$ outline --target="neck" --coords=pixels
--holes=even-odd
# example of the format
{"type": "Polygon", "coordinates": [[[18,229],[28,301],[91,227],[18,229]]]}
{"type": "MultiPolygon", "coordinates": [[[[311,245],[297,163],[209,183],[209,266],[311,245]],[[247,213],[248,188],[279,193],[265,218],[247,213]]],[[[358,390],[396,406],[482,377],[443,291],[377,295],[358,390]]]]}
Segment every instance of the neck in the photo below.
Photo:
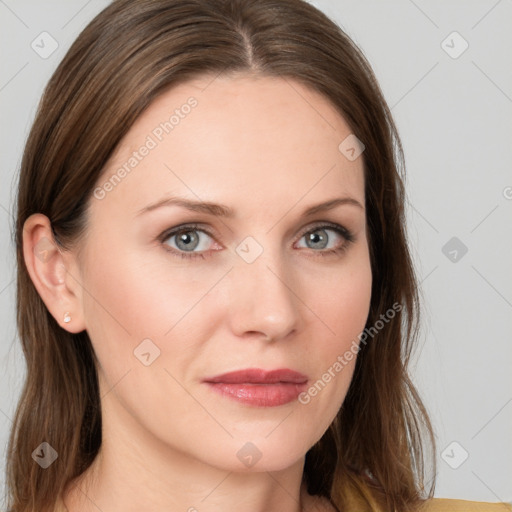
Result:
{"type": "Polygon", "coordinates": [[[110,422],[107,413],[102,419],[102,446],[92,465],[69,486],[64,496],[64,505],[71,512],[95,512],[102,510],[112,512],[123,512],[145,510],[156,512],[182,511],[191,512],[218,512],[237,509],[249,512],[301,512],[304,499],[310,499],[301,484],[304,464],[304,456],[292,465],[278,471],[260,471],[248,470],[244,472],[231,471],[209,465],[162,442],[141,429],[137,430],[135,423],[126,416],[126,422],[110,422]]]}

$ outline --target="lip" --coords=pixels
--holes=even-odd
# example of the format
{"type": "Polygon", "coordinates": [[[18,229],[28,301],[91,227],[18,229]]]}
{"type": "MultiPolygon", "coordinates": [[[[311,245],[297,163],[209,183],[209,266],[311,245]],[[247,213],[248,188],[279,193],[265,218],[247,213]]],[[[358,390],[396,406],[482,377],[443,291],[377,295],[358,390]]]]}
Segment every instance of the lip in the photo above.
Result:
{"type": "Polygon", "coordinates": [[[283,405],[297,399],[298,395],[307,387],[308,378],[304,374],[288,369],[265,370],[251,368],[227,373],[204,379],[203,383],[207,384],[211,389],[223,395],[242,403],[254,406],[269,407],[283,405]]]}

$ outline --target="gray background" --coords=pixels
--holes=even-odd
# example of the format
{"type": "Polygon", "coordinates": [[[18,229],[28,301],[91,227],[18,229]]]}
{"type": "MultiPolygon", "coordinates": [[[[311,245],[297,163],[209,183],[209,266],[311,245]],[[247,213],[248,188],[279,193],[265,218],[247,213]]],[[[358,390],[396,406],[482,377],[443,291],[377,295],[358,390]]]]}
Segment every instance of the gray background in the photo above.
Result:
{"type": "MultiPolygon", "coordinates": [[[[512,281],[512,65],[512,0],[451,1],[401,0],[387,1],[326,0],[311,2],[337,21],[363,50],[373,67],[397,123],[406,152],[409,233],[415,264],[421,281],[424,309],[421,341],[412,368],[413,378],[431,415],[438,441],[438,470],[436,496],[484,501],[512,501],[512,281]]],[[[91,18],[109,3],[105,0],[31,1],[0,0],[0,39],[1,57],[0,94],[1,125],[0,150],[0,322],[2,335],[0,343],[0,448],[4,462],[8,431],[25,372],[21,348],[15,332],[15,281],[14,252],[11,240],[14,186],[24,144],[42,89],[69,46],[91,18]],[[57,51],[44,59],[30,47],[45,30],[58,42],[57,51]]],[[[0,486],[4,485],[4,472],[0,472],[0,486]]],[[[44,48],[52,48],[48,38],[44,48]]]]}

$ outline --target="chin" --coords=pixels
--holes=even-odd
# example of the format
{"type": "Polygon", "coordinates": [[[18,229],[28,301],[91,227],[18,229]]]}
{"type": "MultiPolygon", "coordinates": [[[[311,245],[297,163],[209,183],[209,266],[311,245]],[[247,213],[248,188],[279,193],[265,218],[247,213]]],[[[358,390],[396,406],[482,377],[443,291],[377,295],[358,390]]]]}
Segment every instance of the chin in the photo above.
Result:
{"type": "Polygon", "coordinates": [[[216,466],[228,471],[241,473],[260,472],[274,472],[283,470],[299,462],[314,443],[314,441],[308,442],[304,439],[291,439],[292,436],[278,435],[274,433],[269,436],[251,437],[238,437],[219,449],[215,454],[210,452],[217,460],[212,462],[216,466]]]}

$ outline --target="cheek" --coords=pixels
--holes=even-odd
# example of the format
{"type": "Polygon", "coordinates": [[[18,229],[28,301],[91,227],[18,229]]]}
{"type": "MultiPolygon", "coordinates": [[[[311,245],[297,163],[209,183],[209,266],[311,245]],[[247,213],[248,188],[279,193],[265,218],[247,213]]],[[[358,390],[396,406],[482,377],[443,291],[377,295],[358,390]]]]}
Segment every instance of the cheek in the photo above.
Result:
{"type": "Polygon", "coordinates": [[[347,334],[351,333],[356,328],[363,329],[365,323],[368,315],[371,295],[371,278],[364,272],[355,272],[345,275],[337,279],[332,277],[329,287],[328,292],[316,298],[319,310],[324,315],[326,323],[334,333],[334,338],[339,339],[345,339],[347,334]]]}
{"type": "Polygon", "coordinates": [[[140,347],[152,347],[146,340],[150,340],[156,346],[151,349],[160,356],[155,361],[156,366],[165,365],[166,360],[172,359],[175,363],[182,358],[190,357],[196,338],[201,338],[201,328],[212,324],[210,317],[216,313],[213,307],[206,311],[202,304],[208,292],[227,270],[220,266],[214,269],[210,267],[186,265],[161,255],[156,258],[150,258],[142,251],[124,251],[120,240],[115,241],[111,234],[109,245],[111,249],[108,254],[97,249],[106,246],[106,239],[90,244],[89,256],[86,261],[84,277],[84,311],[88,333],[103,369],[109,372],[109,380],[115,380],[133,366],[140,367],[134,352],[140,347]],[[198,323],[197,310],[203,313],[198,323]]]}
{"type": "Polygon", "coordinates": [[[324,331],[327,335],[324,343],[320,344],[328,352],[338,351],[351,343],[364,328],[368,316],[371,298],[372,274],[367,247],[362,246],[351,254],[349,259],[340,268],[322,277],[323,287],[313,287],[314,282],[307,285],[312,287],[309,295],[315,311],[325,327],[324,331]]]}
{"type": "MultiPolygon", "coordinates": [[[[191,275],[171,262],[166,266],[165,258],[159,258],[156,263],[141,251],[122,250],[119,244],[119,251],[113,247],[109,254],[91,251],[96,256],[89,258],[85,285],[89,292],[85,298],[91,307],[91,311],[88,315],[92,321],[92,308],[110,328],[115,325],[133,338],[152,335],[160,337],[165,334],[208,289],[208,280],[201,280],[200,275],[195,279],[190,279],[191,275]]],[[[116,244],[110,242],[111,247],[116,244]]]]}
{"type": "Polygon", "coordinates": [[[309,387],[298,400],[308,409],[315,410],[315,414],[325,419],[325,423],[319,426],[319,434],[332,421],[342,404],[351,381],[356,362],[359,344],[359,336],[365,326],[370,306],[372,279],[371,268],[367,251],[360,251],[338,272],[332,272],[328,279],[324,276],[321,281],[325,284],[321,290],[317,287],[311,289],[309,295],[313,309],[319,318],[318,325],[322,336],[317,335],[307,346],[307,356],[316,371],[309,387]]]}

